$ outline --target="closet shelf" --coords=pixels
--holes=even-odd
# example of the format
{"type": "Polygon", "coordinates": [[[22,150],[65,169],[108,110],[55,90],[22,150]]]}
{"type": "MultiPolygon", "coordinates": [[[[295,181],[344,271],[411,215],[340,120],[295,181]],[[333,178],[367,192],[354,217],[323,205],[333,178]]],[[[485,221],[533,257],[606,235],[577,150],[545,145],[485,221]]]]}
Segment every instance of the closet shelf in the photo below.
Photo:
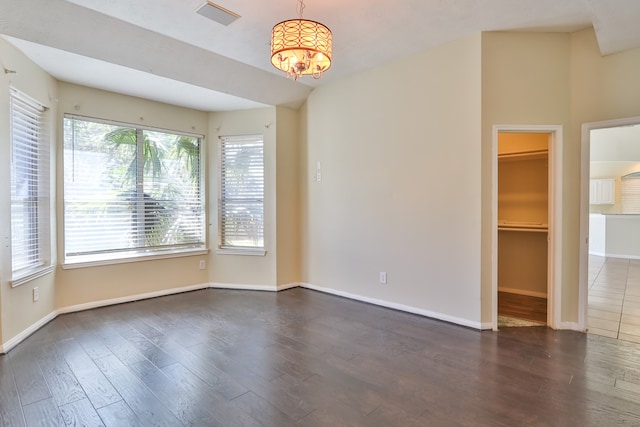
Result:
{"type": "Polygon", "coordinates": [[[537,232],[546,233],[548,230],[548,224],[536,223],[532,222],[498,221],[498,231],[509,231],[532,232],[537,232]]]}
{"type": "Polygon", "coordinates": [[[498,154],[498,161],[506,161],[527,160],[544,159],[548,158],[548,150],[536,150],[519,152],[498,154]]]}

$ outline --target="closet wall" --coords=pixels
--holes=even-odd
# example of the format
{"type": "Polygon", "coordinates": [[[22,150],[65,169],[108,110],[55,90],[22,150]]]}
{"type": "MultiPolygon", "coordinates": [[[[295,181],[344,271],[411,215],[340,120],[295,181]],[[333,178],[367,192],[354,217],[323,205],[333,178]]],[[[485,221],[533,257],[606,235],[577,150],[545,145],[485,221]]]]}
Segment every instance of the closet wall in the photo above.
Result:
{"type": "Polygon", "coordinates": [[[542,133],[513,133],[502,132],[498,139],[498,291],[546,298],[547,293],[548,169],[548,157],[549,135],[542,133]]]}

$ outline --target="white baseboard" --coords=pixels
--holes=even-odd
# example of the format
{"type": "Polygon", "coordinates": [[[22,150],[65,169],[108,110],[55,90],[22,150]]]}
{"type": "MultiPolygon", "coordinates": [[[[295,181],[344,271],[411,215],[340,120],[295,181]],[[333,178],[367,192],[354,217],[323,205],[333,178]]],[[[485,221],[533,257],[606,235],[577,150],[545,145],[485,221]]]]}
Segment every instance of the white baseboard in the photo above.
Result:
{"type": "Polygon", "coordinates": [[[482,322],[481,325],[481,330],[493,330],[493,322],[482,322]]]}
{"type": "Polygon", "coordinates": [[[602,256],[604,256],[608,258],[630,259],[634,259],[635,260],[640,259],[640,256],[636,255],[618,254],[613,254],[607,253],[602,256]]]}
{"type": "Polygon", "coordinates": [[[210,288],[227,289],[239,289],[246,290],[269,291],[277,292],[297,287],[299,287],[299,283],[294,283],[275,285],[250,285],[218,283],[206,283],[145,293],[79,304],[65,307],[55,310],[33,324],[5,343],[0,345],[0,354],[5,354],[36,331],[61,314],[71,313],[81,311],[102,307],[170,295],[180,293],[210,288]]]}
{"type": "Polygon", "coordinates": [[[278,291],[282,291],[294,288],[300,287],[300,283],[288,283],[290,284],[285,284],[277,285],[277,289],[278,291]]]}
{"type": "Polygon", "coordinates": [[[61,308],[56,311],[56,315],[81,311],[90,309],[136,301],[169,295],[197,290],[206,289],[210,287],[208,283],[183,287],[166,289],[152,292],[127,296],[104,300],[97,301],[75,305],[61,308]]]}
{"type": "Polygon", "coordinates": [[[276,292],[297,287],[299,287],[298,283],[283,284],[277,285],[263,285],[243,284],[221,283],[210,283],[209,286],[210,288],[219,289],[244,290],[263,291],[267,291],[276,292]]]}
{"type": "Polygon", "coordinates": [[[45,316],[6,342],[2,345],[0,345],[0,354],[5,354],[24,340],[39,329],[57,317],[58,313],[54,311],[45,316]]]}
{"type": "Polygon", "coordinates": [[[329,288],[317,286],[306,283],[300,283],[300,287],[318,291],[343,297],[380,306],[423,316],[475,329],[484,329],[483,324],[479,322],[469,321],[471,320],[451,316],[414,307],[378,299],[371,298],[336,290],[329,288]]]}
{"type": "Polygon", "coordinates": [[[180,293],[209,288],[211,284],[205,283],[183,287],[167,289],[153,292],[97,301],[64,307],[53,311],[24,330],[0,346],[0,354],[4,354],[8,352],[13,348],[39,329],[57,317],[61,314],[76,312],[96,308],[141,300],[180,293]]]}
{"type": "Polygon", "coordinates": [[[631,259],[640,259],[640,256],[636,255],[620,254],[615,254],[600,252],[589,251],[589,255],[591,255],[609,258],[631,259]]]}
{"type": "Polygon", "coordinates": [[[557,327],[556,329],[561,330],[572,330],[580,332],[586,332],[585,330],[580,328],[578,322],[558,322],[557,327]]]}
{"type": "Polygon", "coordinates": [[[485,330],[492,329],[493,326],[491,322],[480,323],[435,312],[425,310],[410,306],[405,305],[344,292],[329,288],[321,287],[306,283],[293,283],[278,285],[260,285],[240,284],[218,283],[211,283],[209,287],[219,289],[245,290],[264,291],[281,291],[293,288],[300,287],[355,300],[393,309],[423,316],[476,329],[485,330]]]}
{"type": "Polygon", "coordinates": [[[259,285],[227,283],[210,283],[209,288],[219,289],[242,290],[265,291],[277,291],[277,287],[274,285],[259,285]]]}
{"type": "Polygon", "coordinates": [[[528,296],[543,298],[547,298],[547,293],[543,292],[532,291],[513,288],[501,287],[499,287],[498,290],[500,292],[510,293],[528,296]]]}
{"type": "MultiPolygon", "coordinates": [[[[220,289],[249,290],[277,292],[297,287],[305,288],[354,300],[423,316],[479,330],[490,330],[493,326],[491,322],[476,322],[461,318],[388,301],[372,298],[306,283],[294,283],[275,285],[260,285],[217,283],[206,283],[184,287],[167,289],[153,292],[91,302],[65,307],[55,310],[33,324],[17,335],[0,346],[0,354],[6,353],[19,344],[29,336],[61,314],[76,312],[96,308],[146,299],[209,288],[220,289]]],[[[580,331],[577,322],[562,322],[558,325],[558,329],[563,329],[580,331]]]]}

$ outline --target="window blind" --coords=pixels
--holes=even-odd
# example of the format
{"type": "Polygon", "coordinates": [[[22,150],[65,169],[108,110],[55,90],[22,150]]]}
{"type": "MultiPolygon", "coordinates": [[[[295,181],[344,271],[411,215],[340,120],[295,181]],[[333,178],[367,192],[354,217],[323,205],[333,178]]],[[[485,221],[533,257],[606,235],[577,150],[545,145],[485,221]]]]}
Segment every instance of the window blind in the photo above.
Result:
{"type": "Polygon", "coordinates": [[[192,135],[135,127],[131,125],[90,119],[74,116],[66,116],[64,122],[64,239],[66,263],[109,260],[138,256],[205,248],[205,228],[204,199],[201,178],[201,137],[192,135]]]}
{"type": "Polygon", "coordinates": [[[631,214],[640,214],[640,172],[635,172],[622,177],[621,184],[622,213],[631,214]]]}
{"type": "Polygon", "coordinates": [[[262,134],[250,136],[225,136],[220,138],[220,179],[219,202],[219,232],[221,248],[264,248],[264,147],[262,134]]]}
{"type": "Polygon", "coordinates": [[[45,107],[16,89],[11,87],[10,92],[11,158],[11,246],[12,278],[15,280],[31,274],[41,267],[47,267],[49,263],[49,224],[50,218],[49,209],[50,189],[49,144],[46,132],[45,107]]]}

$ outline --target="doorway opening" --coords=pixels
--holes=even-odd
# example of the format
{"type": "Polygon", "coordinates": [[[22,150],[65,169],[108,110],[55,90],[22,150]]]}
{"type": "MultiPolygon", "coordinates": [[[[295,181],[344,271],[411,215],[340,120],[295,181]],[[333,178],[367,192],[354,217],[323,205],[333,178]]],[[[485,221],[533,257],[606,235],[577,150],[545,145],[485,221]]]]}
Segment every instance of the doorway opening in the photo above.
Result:
{"type": "Polygon", "coordinates": [[[554,328],[559,326],[561,261],[561,178],[562,126],[494,126],[493,227],[493,259],[492,278],[493,300],[493,330],[506,326],[548,326],[554,328]]]}
{"type": "Polygon", "coordinates": [[[515,325],[524,326],[543,326],[547,323],[548,229],[549,218],[548,203],[548,163],[549,133],[498,132],[498,327],[515,325]]]}
{"type": "Polygon", "coordinates": [[[580,294],[579,328],[594,334],[632,341],[640,342],[640,303],[640,231],[640,143],[640,117],[582,124],[582,150],[580,234],[581,238],[580,261],[580,294]]]}

